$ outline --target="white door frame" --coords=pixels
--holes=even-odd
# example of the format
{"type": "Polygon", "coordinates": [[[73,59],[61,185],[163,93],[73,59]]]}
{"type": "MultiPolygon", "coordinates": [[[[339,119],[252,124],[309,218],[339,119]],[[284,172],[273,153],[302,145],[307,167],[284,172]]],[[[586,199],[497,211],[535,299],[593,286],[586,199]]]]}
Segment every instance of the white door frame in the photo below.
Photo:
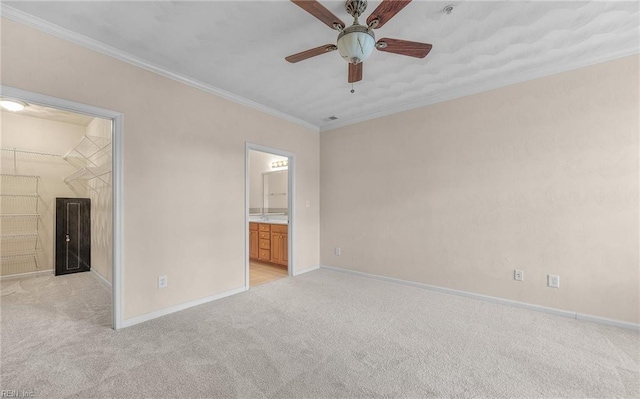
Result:
{"type": "Polygon", "coordinates": [[[259,151],[289,158],[288,159],[288,266],[288,275],[293,277],[294,263],[293,254],[295,230],[295,154],[287,151],[246,142],[245,149],[245,288],[247,291],[250,287],[249,282],[249,259],[250,249],[249,222],[250,194],[249,157],[249,151],[259,151]]]}
{"type": "Polygon", "coordinates": [[[112,303],[113,307],[112,314],[112,328],[117,329],[124,327],[123,320],[123,209],[123,114],[121,113],[89,105],[74,102],[59,98],[28,91],[0,84],[0,96],[24,101],[30,103],[106,119],[112,120],[112,157],[113,165],[112,169],[113,235],[112,256],[113,260],[112,269],[112,303]]]}

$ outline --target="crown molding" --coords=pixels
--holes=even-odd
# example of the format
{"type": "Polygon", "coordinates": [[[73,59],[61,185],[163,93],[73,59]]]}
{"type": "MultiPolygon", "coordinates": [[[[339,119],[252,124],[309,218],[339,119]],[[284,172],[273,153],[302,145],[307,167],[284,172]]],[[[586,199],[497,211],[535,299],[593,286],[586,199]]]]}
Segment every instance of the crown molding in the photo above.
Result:
{"type": "Polygon", "coordinates": [[[18,23],[34,28],[43,32],[103,54],[162,76],[182,83],[208,93],[213,94],[231,101],[257,110],[303,127],[311,130],[316,133],[320,131],[319,126],[246,98],[240,96],[206,83],[171,71],[103,43],[67,29],[12,7],[5,4],[0,4],[0,16],[4,17],[18,23]]]}
{"type": "Polygon", "coordinates": [[[634,55],[640,54],[640,48],[636,47],[632,47],[624,50],[608,54],[595,56],[578,62],[569,63],[561,65],[555,65],[530,72],[507,77],[489,82],[461,88],[432,96],[422,100],[407,103],[399,106],[388,108],[383,111],[375,112],[354,118],[347,119],[319,127],[321,132],[329,131],[374,119],[423,107],[456,99],[521,83],[569,71],[634,55]]]}

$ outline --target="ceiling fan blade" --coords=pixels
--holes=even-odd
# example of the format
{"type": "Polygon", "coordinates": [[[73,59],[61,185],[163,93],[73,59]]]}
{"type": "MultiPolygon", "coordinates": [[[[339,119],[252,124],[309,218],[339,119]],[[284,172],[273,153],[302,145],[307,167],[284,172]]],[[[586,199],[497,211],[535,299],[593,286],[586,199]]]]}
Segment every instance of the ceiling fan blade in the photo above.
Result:
{"type": "Polygon", "coordinates": [[[348,83],[354,83],[359,81],[362,80],[363,70],[363,63],[361,62],[357,64],[355,64],[349,63],[348,76],[348,83]]]}
{"type": "Polygon", "coordinates": [[[316,56],[336,50],[338,48],[332,44],[328,44],[311,49],[286,57],[285,60],[291,63],[294,63],[305,60],[312,57],[316,56]]]}
{"type": "Polygon", "coordinates": [[[376,44],[376,48],[381,51],[389,52],[418,58],[423,58],[433,49],[431,44],[396,39],[386,38],[381,38],[376,44]]]}
{"type": "Polygon", "coordinates": [[[379,5],[367,19],[367,25],[371,26],[372,21],[376,20],[378,21],[373,28],[377,29],[381,27],[412,1],[410,0],[383,0],[379,5]]]}
{"type": "Polygon", "coordinates": [[[313,0],[291,0],[292,2],[300,7],[324,23],[331,28],[335,30],[334,24],[339,24],[343,29],[346,25],[342,21],[317,1],[313,0]]]}

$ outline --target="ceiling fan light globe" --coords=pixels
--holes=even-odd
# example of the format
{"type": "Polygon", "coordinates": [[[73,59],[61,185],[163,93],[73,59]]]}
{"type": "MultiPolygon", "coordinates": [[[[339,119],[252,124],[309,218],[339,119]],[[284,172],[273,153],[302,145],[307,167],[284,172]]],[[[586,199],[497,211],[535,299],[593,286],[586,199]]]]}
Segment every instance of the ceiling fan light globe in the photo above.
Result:
{"type": "Polygon", "coordinates": [[[339,35],[337,44],[338,50],[343,59],[348,62],[356,64],[365,61],[371,54],[375,46],[375,39],[370,32],[354,31],[339,35]],[[358,62],[354,62],[355,59],[358,62]]]}

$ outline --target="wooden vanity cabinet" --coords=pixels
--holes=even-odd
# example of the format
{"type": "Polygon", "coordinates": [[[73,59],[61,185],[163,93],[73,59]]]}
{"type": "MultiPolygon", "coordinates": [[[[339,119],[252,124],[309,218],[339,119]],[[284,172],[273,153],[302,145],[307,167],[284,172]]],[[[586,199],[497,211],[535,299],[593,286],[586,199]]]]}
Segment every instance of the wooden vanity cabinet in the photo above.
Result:
{"type": "Polygon", "coordinates": [[[271,224],[258,223],[259,229],[259,249],[258,260],[270,262],[271,260],[271,245],[270,236],[271,224]]]}
{"type": "Polygon", "coordinates": [[[288,262],[288,225],[271,225],[271,262],[274,263],[284,265],[286,266],[288,262]]]}
{"type": "Polygon", "coordinates": [[[287,266],[288,264],[288,225],[260,223],[250,222],[249,226],[250,244],[250,259],[287,266]]]}
{"type": "Polygon", "coordinates": [[[250,248],[250,259],[257,259],[259,255],[259,238],[258,223],[249,223],[250,248]]]}

